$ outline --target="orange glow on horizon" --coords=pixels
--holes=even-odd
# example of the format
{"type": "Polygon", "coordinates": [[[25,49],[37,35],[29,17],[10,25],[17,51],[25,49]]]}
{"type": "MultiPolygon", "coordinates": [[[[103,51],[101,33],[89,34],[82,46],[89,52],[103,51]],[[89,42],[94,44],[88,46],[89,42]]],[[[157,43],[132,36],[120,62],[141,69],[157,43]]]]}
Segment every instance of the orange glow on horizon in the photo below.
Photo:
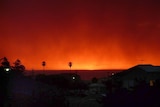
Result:
{"type": "Polygon", "coordinates": [[[160,13],[159,15],[160,8],[155,1],[144,0],[144,2],[132,1],[125,0],[121,2],[117,0],[117,2],[113,2],[109,0],[96,1],[92,0],[82,0],[78,1],[72,0],[70,2],[65,0],[40,0],[39,2],[32,0],[23,1],[9,0],[11,2],[5,2],[1,9],[3,16],[0,20],[2,22],[0,28],[0,48],[1,50],[0,57],[7,57],[11,64],[18,58],[21,60],[27,70],[36,69],[43,69],[42,64],[41,66],[42,61],[46,61],[46,65],[45,69],[69,69],[68,62],[72,62],[73,64],[72,69],[85,69],[89,70],[98,69],[125,69],[141,63],[146,64],[160,65],[159,57],[160,53],[160,47],[159,43],[160,37],[160,13]]]}
{"type": "MultiPolygon", "coordinates": [[[[89,56],[84,56],[82,53],[80,58],[80,55],[79,58],[75,55],[76,56],[72,55],[72,58],[67,57],[63,59],[63,56],[61,60],[55,59],[51,56],[52,57],[48,57],[41,59],[43,58],[34,57],[30,57],[26,58],[22,56],[18,56],[18,57],[22,62],[25,66],[27,70],[33,70],[31,69],[37,70],[41,70],[43,69],[42,65],[42,61],[46,61],[46,64],[45,69],[48,70],[69,70],[68,62],[71,61],[72,61],[73,64],[71,68],[73,70],[89,70],[106,69],[125,69],[129,68],[138,64],[151,64],[158,65],[159,63],[159,61],[153,60],[155,58],[151,57],[147,57],[147,59],[143,60],[139,59],[135,60],[131,58],[130,59],[132,60],[125,61],[124,58],[125,60],[124,56],[118,56],[117,57],[116,52],[112,52],[115,53],[112,57],[103,55],[98,55],[93,58],[93,57],[90,56],[94,53],[87,55],[89,56]],[[115,54],[115,59],[114,57],[115,54]],[[103,58],[105,59],[100,59],[103,58]]],[[[8,57],[11,64],[12,64],[13,61],[15,61],[15,59],[10,59],[12,58],[8,57]]],[[[60,56],[59,58],[61,58],[60,56]]]]}

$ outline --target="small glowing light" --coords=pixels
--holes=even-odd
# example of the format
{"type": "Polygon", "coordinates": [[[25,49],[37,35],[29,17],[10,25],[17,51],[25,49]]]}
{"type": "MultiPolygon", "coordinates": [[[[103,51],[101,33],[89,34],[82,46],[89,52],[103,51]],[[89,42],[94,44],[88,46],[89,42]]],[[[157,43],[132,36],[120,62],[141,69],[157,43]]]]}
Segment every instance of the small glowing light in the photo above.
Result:
{"type": "Polygon", "coordinates": [[[150,80],[150,86],[154,86],[154,80],[150,80]]]}
{"type": "Polygon", "coordinates": [[[74,80],[75,78],[73,75],[72,79],[74,80]]]}
{"type": "Polygon", "coordinates": [[[5,71],[8,72],[10,71],[10,68],[5,68],[5,71]]]}
{"type": "Polygon", "coordinates": [[[111,74],[114,75],[114,73],[111,74]]]}

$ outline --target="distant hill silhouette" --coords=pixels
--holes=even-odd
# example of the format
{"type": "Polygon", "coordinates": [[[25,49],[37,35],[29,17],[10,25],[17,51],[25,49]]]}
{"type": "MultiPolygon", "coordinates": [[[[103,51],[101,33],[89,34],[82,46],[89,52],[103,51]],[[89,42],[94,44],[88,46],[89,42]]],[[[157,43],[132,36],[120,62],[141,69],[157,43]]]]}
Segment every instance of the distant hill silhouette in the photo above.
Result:
{"type": "Polygon", "coordinates": [[[42,70],[28,70],[24,73],[27,75],[33,75],[45,73],[46,75],[53,74],[68,73],[76,73],[81,76],[81,79],[84,80],[91,80],[93,77],[100,78],[106,77],[112,74],[113,73],[115,73],[123,71],[124,70],[118,69],[114,70],[45,70],[45,72],[42,70]]]}

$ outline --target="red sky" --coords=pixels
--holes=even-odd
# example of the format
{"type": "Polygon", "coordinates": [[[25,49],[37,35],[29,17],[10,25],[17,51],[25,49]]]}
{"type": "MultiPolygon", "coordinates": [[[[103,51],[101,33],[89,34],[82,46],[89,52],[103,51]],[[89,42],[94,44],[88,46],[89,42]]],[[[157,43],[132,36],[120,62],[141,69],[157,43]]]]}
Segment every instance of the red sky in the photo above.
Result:
{"type": "Polygon", "coordinates": [[[42,69],[41,61],[46,61],[46,69],[69,69],[68,64],[69,60],[73,62],[73,69],[112,69],[127,68],[140,63],[144,63],[156,65],[160,65],[159,55],[160,56],[160,4],[158,0],[1,0],[0,5],[0,10],[1,14],[0,21],[0,58],[5,56],[9,59],[10,63],[14,62],[17,58],[20,59],[27,69],[42,69]]]}

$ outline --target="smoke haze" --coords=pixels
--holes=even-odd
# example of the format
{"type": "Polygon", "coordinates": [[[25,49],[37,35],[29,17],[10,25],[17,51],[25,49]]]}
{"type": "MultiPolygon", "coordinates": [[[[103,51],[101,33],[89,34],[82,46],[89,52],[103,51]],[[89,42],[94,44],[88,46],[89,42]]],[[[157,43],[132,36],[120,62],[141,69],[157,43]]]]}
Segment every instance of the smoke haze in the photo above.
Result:
{"type": "Polygon", "coordinates": [[[160,47],[159,43],[160,37],[160,9],[158,1],[154,0],[140,0],[138,1],[132,0],[65,0],[8,0],[2,0],[1,7],[2,19],[1,17],[0,34],[0,48],[1,50],[0,57],[6,56],[10,61],[11,63],[17,59],[20,59],[27,69],[42,69],[41,62],[46,60],[46,69],[69,69],[68,64],[69,61],[73,62],[73,69],[114,69],[127,68],[136,64],[143,63],[148,63],[158,65],[160,65],[159,59],[160,51],[160,47]]]}

